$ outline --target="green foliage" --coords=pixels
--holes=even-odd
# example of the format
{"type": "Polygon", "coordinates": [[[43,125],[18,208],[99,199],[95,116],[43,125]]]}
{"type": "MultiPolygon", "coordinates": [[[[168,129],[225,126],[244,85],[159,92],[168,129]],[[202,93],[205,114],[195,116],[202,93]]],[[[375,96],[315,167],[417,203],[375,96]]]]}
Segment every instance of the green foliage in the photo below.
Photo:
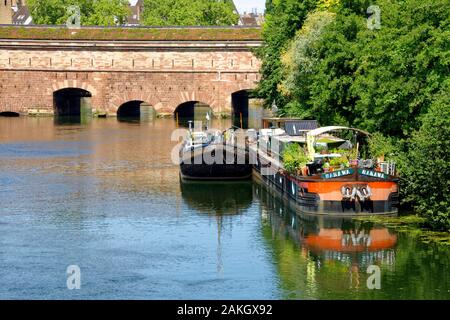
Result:
{"type": "Polygon", "coordinates": [[[97,0],[92,2],[92,12],[86,19],[86,24],[89,25],[107,26],[120,25],[124,24],[128,15],[130,14],[127,0],[97,0]]]}
{"type": "Polygon", "coordinates": [[[317,153],[328,152],[328,146],[326,145],[319,144],[315,144],[314,147],[315,152],[317,153]]]}
{"type": "Polygon", "coordinates": [[[278,90],[278,86],[282,79],[281,55],[289,43],[296,33],[301,27],[308,13],[316,6],[317,0],[266,0],[266,9],[265,22],[263,28],[263,46],[257,50],[257,56],[262,59],[261,76],[261,80],[257,89],[257,94],[265,99],[265,107],[269,106],[275,101],[279,107],[284,106],[288,101],[278,90]]]}
{"type": "MultiPolygon", "coordinates": [[[[155,26],[178,26],[197,25],[202,26],[225,25],[233,25],[238,23],[238,14],[234,12],[234,8],[231,0],[145,0],[144,5],[143,24],[155,26]]],[[[102,26],[121,25],[125,23],[127,17],[130,13],[128,0],[29,0],[27,3],[30,8],[35,24],[56,24],[60,25],[66,23],[70,15],[67,9],[70,5],[75,5],[79,6],[81,14],[81,25],[95,25],[102,26]]]]}
{"type": "Polygon", "coordinates": [[[81,18],[81,25],[88,25],[105,26],[120,25],[124,23],[129,13],[129,2],[126,0],[98,0],[94,1],[90,0],[28,0],[27,4],[29,7],[34,23],[38,24],[57,25],[65,25],[70,15],[67,8],[72,5],[76,5],[80,8],[81,18]]]}
{"type": "Polygon", "coordinates": [[[295,173],[304,166],[305,166],[308,161],[308,157],[304,149],[299,145],[295,143],[292,143],[287,145],[282,155],[284,167],[287,171],[291,173],[295,173]]]}
{"type": "MultiPolygon", "coordinates": [[[[388,0],[380,0],[372,2],[343,0],[333,11],[337,14],[330,23],[331,13],[317,12],[310,13],[302,29],[289,46],[295,54],[287,52],[285,62],[282,66],[282,77],[278,79],[278,93],[283,95],[284,105],[280,106],[286,114],[317,118],[322,125],[337,124],[356,126],[372,132],[378,131],[386,135],[406,137],[421,124],[415,118],[425,114],[450,71],[449,40],[450,35],[449,20],[450,2],[446,0],[410,0],[399,2],[388,0]],[[381,30],[371,30],[367,28],[367,17],[366,10],[369,4],[378,4],[381,9],[381,30]]],[[[265,98],[272,99],[271,95],[266,94],[265,98]]]]}
{"type": "Polygon", "coordinates": [[[374,158],[386,157],[387,159],[391,158],[395,151],[395,146],[392,138],[384,136],[382,133],[376,132],[369,137],[368,142],[369,152],[371,157],[374,158]]]}
{"type": "Polygon", "coordinates": [[[144,0],[144,13],[143,24],[153,26],[198,26],[233,25],[237,24],[239,18],[238,14],[234,11],[234,7],[231,1],[225,0],[144,0]]]}
{"type": "Polygon", "coordinates": [[[448,138],[449,122],[450,40],[450,0],[360,0],[282,1],[268,1],[268,13],[263,35],[265,44],[258,53],[263,60],[262,77],[258,92],[269,106],[275,99],[281,114],[316,119],[323,125],[342,125],[356,127],[380,134],[372,135],[369,150],[375,158],[382,155],[397,159],[402,176],[402,198],[427,217],[434,228],[449,228],[449,196],[448,155],[450,136],[448,138]],[[378,5],[381,10],[381,28],[372,30],[367,27],[367,9],[371,5],[378,5]]]}
{"type": "Polygon", "coordinates": [[[399,163],[402,176],[402,188],[404,200],[410,202],[421,215],[424,215],[435,229],[450,230],[450,110],[448,103],[450,100],[450,81],[448,81],[438,98],[432,105],[428,114],[423,117],[423,123],[420,129],[414,133],[409,141],[409,147],[399,163]]]}
{"type": "Polygon", "coordinates": [[[330,165],[333,166],[348,167],[350,166],[348,158],[345,156],[340,156],[342,157],[334,158],[330,159],[330,165]]]}
{"type": "Polygon", "coordinates": [[[319,59],[318,58],[319,42],[324,28],[334,20],[334,14],[326,11],[319,11],[308,14],[303,26],[297,34],[287,50],[282,56],[283,74],[283,79],[278,88],[282,94],[291,100],[285,107],[284,110],[287,115],[293,115],[305,118],[314,118],[314,114],[311,113],[312,109],[308,106],[310,93],[306,88],[310,88],[319,59]]]}

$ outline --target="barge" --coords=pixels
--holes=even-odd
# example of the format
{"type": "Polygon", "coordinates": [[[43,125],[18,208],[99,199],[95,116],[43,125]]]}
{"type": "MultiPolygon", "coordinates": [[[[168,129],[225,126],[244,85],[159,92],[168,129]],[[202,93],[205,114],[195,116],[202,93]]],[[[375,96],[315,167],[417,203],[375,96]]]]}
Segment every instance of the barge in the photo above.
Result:
{"type": "Polygon", "coordinates": [[[289,199],[303,213],[349,216],[360,215],[385,214],[394,214],[398,213],[399,199],[398,178],[395,174],[395,164],[387,163],[368,157],[364,159],[363,154],[367,155],[367,143],[368,133],[358,129],[336,126],[318,128],[297,134],[293,132],[289,134],[281,128],[261,130],[258,139],[249,145],[250,157],[254,160],[253,171],[255,178],[261,181],[266,187],[274,189],[283,197],[289,199]],[[298,167],[292,170],[292,163],[284,163],[283,158],[286,154],[287,149],[296,150],[304,155],[305,159],[303,163],[297,163],[298,167]],[[343,138],[339,137],[339,133],[343,134],[343,138]]]}
{"type": "Polygon", "coordinates": [[[184,141],[180,149],[180,174],[182,179],[193,180],[235,180],[250,179],[252,175],[252,166],[249,161],[249,155],[247,145],[244,139],[241,143],[235,130],[230,129],[221,133],[219,132],[202,131],[194,132],[190,131],[187,138],[184,141]]]}

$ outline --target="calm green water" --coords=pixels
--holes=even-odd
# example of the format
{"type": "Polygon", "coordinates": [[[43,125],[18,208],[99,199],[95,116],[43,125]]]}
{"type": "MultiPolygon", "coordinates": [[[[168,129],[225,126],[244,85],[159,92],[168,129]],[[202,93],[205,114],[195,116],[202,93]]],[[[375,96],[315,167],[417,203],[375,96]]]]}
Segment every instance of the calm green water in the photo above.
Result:
{"type": "MultiPolygon", "coordinates": [[[[0,118],[0,299],[129,299],[359,299],[363,298],[402,299],[450,299],[450,250],[421,243],[411,237],[374,225],[339,219],[330,219],[298,216],[260,185],[251,182],[229,183],[180,183],[177,165],[172,165],[170,154],[175,143],[169,140],[175,125],[171,119],[144,123],[119,122],[115,119],[97,119],[86,125],[56,124],[49,118],[0,118]],[[81,270],[81,290],[67,290],[66,267],[77,264],[81,270]],[[366,283],[368,265],[380,266],[381,289],[368,290],[366,283]]],[[[227,128],[228,122],[216,123],[215,127],[227,128]]]]}

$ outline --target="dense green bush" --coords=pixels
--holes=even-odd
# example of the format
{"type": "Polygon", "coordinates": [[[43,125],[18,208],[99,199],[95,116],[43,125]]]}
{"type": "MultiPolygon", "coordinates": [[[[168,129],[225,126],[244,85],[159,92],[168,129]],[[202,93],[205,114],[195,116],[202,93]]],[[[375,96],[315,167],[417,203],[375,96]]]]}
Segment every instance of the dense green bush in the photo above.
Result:
{"type": "Polygon", "coordinates": [[[392,138],[385,136],[378,132],[377,132],[369,136],[368,141],[369,153],[372,158],[385,158],[389,159],[392,158],[395,152],[395,145],[392,138]]]}
{"type": "Polygon", "coordinates": [[[413,134],[409,142],[407,151],[403,155],[399,162],[402,179],[402,195],[405,202],[412,204],[418,213],[427,217],[429,222],[433,228],[437,229],[450,230],[450,108],[448,104],[450,100],[450,85],[447,90],[442,92],[440,96],[432,105],[429,111],[423,118],[422,125],[420,129],[413,134]]]}

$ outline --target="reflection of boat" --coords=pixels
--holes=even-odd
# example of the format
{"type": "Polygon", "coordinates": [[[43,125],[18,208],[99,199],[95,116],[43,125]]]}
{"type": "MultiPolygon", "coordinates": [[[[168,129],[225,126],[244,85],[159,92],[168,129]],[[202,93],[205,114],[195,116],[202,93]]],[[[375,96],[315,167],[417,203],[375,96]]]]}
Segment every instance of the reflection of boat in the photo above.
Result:
{"type": "Polygon", "coordinates": [[[269,221],[272,229],[270,233],[274,237],[278,236],[284,239],[289,235],[289,239],[297,244],[303,250],[321,260],[358,261],[361,265],[366,265],[376,260],[392,264],[395,258],[393,249],[397,243],[397,236],[386,228],[369,222],[356,221],[348,217],[297,214],[290,206],[290,201],[283,201],[271,191],[259,185],[255,185],[254,194],[264,206],[262,219],[269,221]]]}
{"type": "Polygon", "coordinates": [[[309,213],[349,215],[360,214],[392,214],[398,212],[398,178],[394,175],[394,166],[384,166],[384,173],[373,159],[362,160],[357,154],[362,154],[363,139],[369,135],[361,130],[344,127],[323,127],[299,133],[298,130],[268,129],[262,130],[257,141],[249,146],[251,157],[257,159],[254,169],[255,176],[267,186],[276,190],[286,198],[294,202],[301,212],[309,213]],[[302,167],[288,172],[282,158],[283,153],[290,145],[299,145],[299,152],[304,152],[305,161],[302,167]],[[344,138],[337,137],[338,133],[344,133],[344,138]],[[316,152],[320,147],[322,152],[316,152]]]}
{"type": "Polygon", "coordinates": [[[304,242],[307,247],[313,250],[328,250],[346,252],[359,252],[367,250],[374,251],[390,248],[396,245],[397,239],[396,235],[390,234],[386,228],[378,229],[373,229],[368,232],[362,230],[358,232],[345,232],[341,229],[329,228],[321,228],[318,234],[313,235],[309,235],[305,238],[304,242]]]}
{"type": "Polygon", "coordinates": [[[234,130],[228,130],[223,133],[202,131],[200,132],[194,132],[190,131],[188,136],[182,144],[180,152],[180,170],[182,178],[186,179],[207,180],[225,180],[246,179],[251,177],[252,171],[252,167],[248,159],[248,152],[245,145],[245,139],[243,143],[235,143],[236,137],[234,130]]]}
{"type": "Polygon", "coordinates": [[[209,213],[222,215],[237,214],[251,206],[253,197],[252,192],[252,185],[251,181],[210,182],[194,181],[188,181],[181,181],[181,191],[183,199],[191,206],[195,208],[209,213]]]}

